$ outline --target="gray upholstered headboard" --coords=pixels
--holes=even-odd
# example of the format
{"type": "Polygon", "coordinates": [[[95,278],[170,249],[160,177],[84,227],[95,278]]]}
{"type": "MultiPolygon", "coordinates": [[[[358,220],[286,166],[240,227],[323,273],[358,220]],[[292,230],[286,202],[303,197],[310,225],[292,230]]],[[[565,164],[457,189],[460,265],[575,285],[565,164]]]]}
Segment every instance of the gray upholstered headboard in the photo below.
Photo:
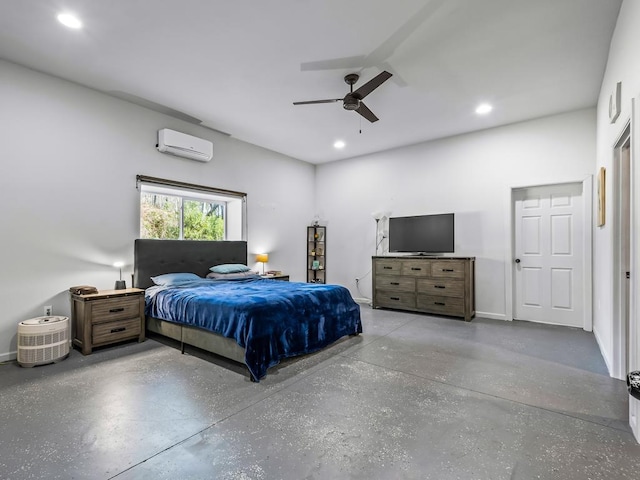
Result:
{"type": "Polygon", "coordinates": [[[191,272],[203,277],[207,275],[211,266],[228,263],[247,264],[247,243],[243,241],[215,241],[173,240],[136,239],[134,250],[135,257],[133,286],[144,289],[154,284],[149,277],[166,273],[191,272]]]}

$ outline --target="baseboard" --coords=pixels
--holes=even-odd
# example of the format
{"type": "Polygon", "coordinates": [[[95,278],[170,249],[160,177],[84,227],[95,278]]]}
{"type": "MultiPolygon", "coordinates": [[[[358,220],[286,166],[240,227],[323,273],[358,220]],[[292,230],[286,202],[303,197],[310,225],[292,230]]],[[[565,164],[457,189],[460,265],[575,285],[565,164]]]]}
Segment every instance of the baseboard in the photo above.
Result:
{"type": "Polygon", "coordinates": [[[17,351],[13,351],[15,352],[9,352],[0,354],[0,362],[4,362],[16,360],[17,358],[17,351]]]}
{"type": "Polygon", "coordinates": [[[354,301],[359,304],[363,304],[370,305],[372,302],[372,300],[368,298],[365,298],[358,297],[354,298],[354,301]]]}
{"type": "Polygon", "coordinates": [[[595,327],[592,332],[593,333],[604,361],[610,376],[613,378],[617,378],[611,373],[613,372],[611,360],[606,354],[607,350],[603,348],[603,343],[597,329],[595,327]]]}
{"type": "Polygon", "coordinates": [[[485,312],[476,311],[476,317],[478,317],[497,320],[508,321],[510,321],[509,320],[505,314],[501,314],[485,312]]]}

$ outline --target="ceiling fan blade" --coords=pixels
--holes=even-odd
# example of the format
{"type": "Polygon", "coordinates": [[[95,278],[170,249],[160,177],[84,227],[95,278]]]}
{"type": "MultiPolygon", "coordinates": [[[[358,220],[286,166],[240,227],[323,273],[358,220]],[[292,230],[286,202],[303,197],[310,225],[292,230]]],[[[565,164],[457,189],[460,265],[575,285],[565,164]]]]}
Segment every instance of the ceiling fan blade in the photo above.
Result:
{"type": "Polygon", "coordinates": [[[364,103],[360,102],[360,105],[355,111],[361,115],[366,119],[373,123],[379,120],[376,116],[364,103]]]}
{"type": "Polygon", "coordinates": [[[338,102],[344,100],[341,98],[339,99],[331,99],[319,100],[309,101],[293,102],[293,105],[301,105],[312,104],[331,103],[338,102]]]}
{"type": "Polygon", "coordinates": [[[360,87],[353,92],[352,95],[357,98],[362,99],[366,97],[369,94],[392,76],[393,75],[385,70],[371,80],[360,87]]]}

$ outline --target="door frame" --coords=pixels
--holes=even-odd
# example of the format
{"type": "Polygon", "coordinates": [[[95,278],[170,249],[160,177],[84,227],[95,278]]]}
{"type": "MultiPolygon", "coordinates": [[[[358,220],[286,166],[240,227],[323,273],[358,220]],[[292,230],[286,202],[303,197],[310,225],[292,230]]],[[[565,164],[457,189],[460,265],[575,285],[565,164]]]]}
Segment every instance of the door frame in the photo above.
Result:
{"type": "MultiPolygon", "coordinates": [[[[632,283],[629,287],[629,298],[625,299],[622,277],[623,271],[621,263],[622,233],[622,223],[621,153],[622,147],[632,138],[631,123],[629,120],[615,142],[613,147],[612,190],[611,195],[613,211],[612,219],[613,249],[613,268],[612,303],[613,309],[612,340],[613,344],[611,377],[622,379],[626,379],[631,334],[632,302],[632,283]],[[625,308],[623,304],[626,299],[629,305],[629,336],[628,338],[623,313],[625,308]]],[[[632,227],[633,203],[631,195],[633,188],[633,167],[631,163],[630,168],[630,209],[629,214],[631,223],[629,233],[633,237],[632,227]]],[[[633,260],[632,253],[634,249],[633,241],[630,241],[630,264],[633,260]]]]}
{"type": "Polygon", "coordinates": [[[586,331],[592,331],[593,327],[592,288],[592,239],[593,217],[593,178],[591,174],[583,179],[572,181],[544,184],[513,186],[507,188],[506,213],[507,217],[505,222],[507,239],[506,243],[507,247],[504,260],[505,268],[505,320],[513,321],[514,315],[515,293],[514,274],[515,265],[514,261],[515,239],[515,190],[538,187],[559,186],[569,184],[582,184],[583,233],[582,237],[583,247],[583,257],[582,261],[583,275],[582,289],[583,293],[583,324],[582,328],[586,331]]]}
{"type": "MultiPolygon", "coordinates": [[[[629,290],[630,297],[629,304],[629,332],[628,353],[629,370],[640,370],[640,321],[638,317],[638,301],[640,297],[640,282],[636,280],[640,271],[640,252],[636,245],[640,237],[640,208],[636,207],[640,199],[640,169],[638,165],[640,158],[640,146],[638,142],[640,138],[640,94],[632,99],[631,131],[630,198],[630,234],[631,238],[630,253],[631,276],[629,290]]],[[[638,419],[640,415],[640,402],[629,395],[629,424],[637,441],[640,441],[640,425],[638,419]]]]}

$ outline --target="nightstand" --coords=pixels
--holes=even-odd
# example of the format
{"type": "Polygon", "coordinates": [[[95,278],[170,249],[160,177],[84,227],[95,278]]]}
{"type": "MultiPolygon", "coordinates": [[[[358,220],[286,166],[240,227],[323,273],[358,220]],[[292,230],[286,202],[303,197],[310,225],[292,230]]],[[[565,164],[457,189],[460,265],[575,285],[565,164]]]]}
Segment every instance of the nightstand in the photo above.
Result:
{"type": "Polygon", "coordinates": [[[83,355],[91,354],[94,347],[103,346],[131,339],[137,339],[139,343],[145,340],[145,318],[144,311],[145,303],[144,290],[133,288],[118,290],[102,290],[95,294],[79,295],[71,294],[72,333],[73,344],[80,349],[83,355]]]}
{"type": "Polygon", "coordinates": [[[285,281],[289,281],[289,275],[281,274],[277,274],[279,275],[261,275],[262,278],[268,279],[285,281]]]}

